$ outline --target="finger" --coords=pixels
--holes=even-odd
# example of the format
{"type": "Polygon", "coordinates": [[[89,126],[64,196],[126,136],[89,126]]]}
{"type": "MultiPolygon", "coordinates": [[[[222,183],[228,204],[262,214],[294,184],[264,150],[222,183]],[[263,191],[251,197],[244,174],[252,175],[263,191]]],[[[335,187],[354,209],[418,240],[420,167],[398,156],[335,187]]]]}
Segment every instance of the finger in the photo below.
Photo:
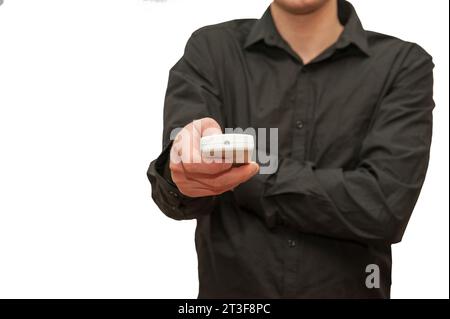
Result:
{"type": "Polygon", "coordinates": [[[186,126],[180,133],[178,142],[179,146],[179,150],[181,153],[181,158],[183,163],[201,163],[202,161],[201,154],[199,148],[201,136],[200,132],[195,128],[195,121],[186,126]]]}
{"type": "Polygon", "coordinates": [[[199,120],[193,121],[193,131],[194,138],[198,139],[198,144],[196,141],[193,148],[194,154],[194,158],[201,157],[201,162],[205,166],[192,165],[192,167],[187,166],[187,170],[193,173],[213,174],[217,174],[227,170],[232,167],[232,163],[228,163],[220,159],[204,159],[201,153],[200,144],[200,140],[202,136],[218,135],[222,135],[222,130],[219,124],[212,118],[207,117],[199,120]]]}
{"type": "Polygon", "coordinates": [[[186,173],[186,179],[194,180],[215,191],[222,192],[231,189],[244,182],[256,174],[259,170],[258,164],[253,162],[237,167],[233,167],[229,170],[225,172],[211,176],[206,176],[202,174],[192,174],[186,173]]]}
{"type": "Polygon", "coordinates": [[[217,195],[218,193],[210,188],[195,180],[187,179],[185,175],[176,172],[172,172],[172,179],[175,183],[181,193],[187,196],[192,197],[199,197],[217,195]]]}
{"type": "Polygon", "coordinates": [[[229,189],[233,188],[246,181],[258,173],[259,169],[259,164],[253,162],[237,167],[233,167],[232,169],[224,173],[220,174],[217,178],[217,182],[219,186],[221,185],[228,190],[229,189]]]}
{"type": "Polygon", "coordinates": [[[183,164],[183,169],[188,172],[214,175],[229,170],[233,163],[227,163],[223,161],[203,160],[200,149],[200,140],[203,134],[222,134],[220,126],[213,118],[204,118],[202,119],[193,121],[193,122],[185,126],[177,135],[171,151],[171,161],[176,163],[170,167],[181,172],[181,166],[177,164],[181,161],[183,164]]]}
{"type": "Polygon", "coordinates": [[[181,146],[179,142],[180,138],[179,140],[178,135],[177,137],[173,143],[171,148],[169,157],[170,159],[170,164],[172,165],[176,165],[182,167],[182,153],[181,146]]]}
{"type": "Polygon", "coordinates": [[[205,118],[193,121],[192,126],[193,130],[192,137],[193,142],[191,146],[192,154],[188,161],[183,160],[183,165],[185,170],[190,173],[214,175],[229,170],[233,164],[225,162],[220,159],[215,161],[213,160],[206,160],[202,158],[200,147],[200,140],[202,136],[222,134],[222,131],[219,124],[213,118],[205,118]]]}
{"type": "Polygon", "coordinates": [[[202,137],[205,136],[213,135],[222,134],[222,130],[220,126],[217,121],[211,118],[207,117],[194,122],[194,126],[198,131],[202,137]]]}
{"type": "Polygon", "coordinates": [[[199,162],[194,160],[197,156],[188,154],[192,149],[195,153],[195,146],[192,145],[184,133],[180,138],[177,139],[177,142],[173,144],[170,155],[170,166],[171,170],[175,170],[180,172],[185,171],[191,173],[195,173],[211,175],[217,174],[228,170],[232,167],[232,163],[209,161],[205,161],[201,158],[199,162]]]}
{"type": "Polygon", "coordinates": [[[177,135],[175,140],[174,147],[183,162],[187,164],[195,164],[202,163],[202,159],[200,150],[201,128],[201,120],[195,120],[184,127],[177,135]]]}
{"type": "Polygon", "coordinates": [[[209,163],[203,162],[205,163],[184,163],[183,161],[182,165],[183,165],[185,171],[189,174],[202,174],[212,176],[225,172],[231,169],[232,165],[232,163],[217,163],[213,162],[209,163]]]}
{"type": "Polygon", "coordinates": [[[217,193],[206,188],[202,188],[199,187],[195,188],[191,188],[193,189],[188,188],[184,191],[179,190],[184,195],[192,198],[203,197],[218,195],[217,193]]]}

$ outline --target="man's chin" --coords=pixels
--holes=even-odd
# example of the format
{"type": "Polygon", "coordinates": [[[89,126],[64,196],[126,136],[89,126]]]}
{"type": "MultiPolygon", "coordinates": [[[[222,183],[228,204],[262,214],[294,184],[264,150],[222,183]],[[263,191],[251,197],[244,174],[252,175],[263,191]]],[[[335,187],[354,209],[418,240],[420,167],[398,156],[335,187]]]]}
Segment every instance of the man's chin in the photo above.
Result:
{"type": "Polygon", "coordinates": [[[327,2],[332,0],[275,0],[272,4],[287,12],[294,15],[306,15],[311,14],[318,10],[327,2]]]}

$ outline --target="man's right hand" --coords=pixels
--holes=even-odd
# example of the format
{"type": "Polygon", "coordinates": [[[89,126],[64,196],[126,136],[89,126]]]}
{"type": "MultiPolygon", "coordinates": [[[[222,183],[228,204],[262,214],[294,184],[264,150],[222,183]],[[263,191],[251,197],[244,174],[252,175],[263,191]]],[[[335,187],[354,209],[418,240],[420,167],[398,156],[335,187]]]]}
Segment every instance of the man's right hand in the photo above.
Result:
{"type": "Polygon", "coordinates": [[[192,122],[184,127],[177,135],[172,146],[170,156],[170,166],[171,176],[181,193],[190,197],[200,197],[218,195],[230,190],[249,179],[257,173],[259,169],[258,163],[252,162],[236,167],[232,166],[232,163],[221,163],[206,161],[202,158],[200,148],[200,138],[209,135],[223,134],[219,124],[213,118],[204,118],[192,122]]]}

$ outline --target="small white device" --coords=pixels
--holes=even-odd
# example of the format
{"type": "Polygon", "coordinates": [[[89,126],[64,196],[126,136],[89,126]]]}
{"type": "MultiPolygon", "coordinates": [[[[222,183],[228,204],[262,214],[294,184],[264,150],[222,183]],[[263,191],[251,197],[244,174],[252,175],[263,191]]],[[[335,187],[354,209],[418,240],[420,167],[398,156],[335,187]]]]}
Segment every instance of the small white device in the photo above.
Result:
{"type": "Polygon", "coordinates": [[[215,162],[224,162],[231,163],[238,165],[247,163],[251,161],[254,148],[254,137],[249,134],[220,134],[216,135],[205,136],[200,139],[200,148],[203,158],[211,160],[215,162]]]}

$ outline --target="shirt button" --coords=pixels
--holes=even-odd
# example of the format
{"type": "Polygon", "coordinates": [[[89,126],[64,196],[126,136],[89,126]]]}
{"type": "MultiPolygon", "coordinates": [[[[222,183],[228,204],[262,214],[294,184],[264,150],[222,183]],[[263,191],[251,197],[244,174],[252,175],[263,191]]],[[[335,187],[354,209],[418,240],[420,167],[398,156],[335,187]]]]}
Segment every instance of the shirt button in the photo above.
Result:
{"type": "Polygon", "coordinates": [[[303,121],[299,120],[296,122],[296,124],[297,128],[302,129],[304,125],[303,121]]]}
{"type": "Polygon", "coordinates": [[[296,241],[294,240],[288,240],[288,246],[292,248],[296,246],[296,241]]]}
{"type": "Polygon", "coordinates": [[[169,191],[169,194],[176,198],[178,198],[178,194],[172,191],[169,191]]]}

